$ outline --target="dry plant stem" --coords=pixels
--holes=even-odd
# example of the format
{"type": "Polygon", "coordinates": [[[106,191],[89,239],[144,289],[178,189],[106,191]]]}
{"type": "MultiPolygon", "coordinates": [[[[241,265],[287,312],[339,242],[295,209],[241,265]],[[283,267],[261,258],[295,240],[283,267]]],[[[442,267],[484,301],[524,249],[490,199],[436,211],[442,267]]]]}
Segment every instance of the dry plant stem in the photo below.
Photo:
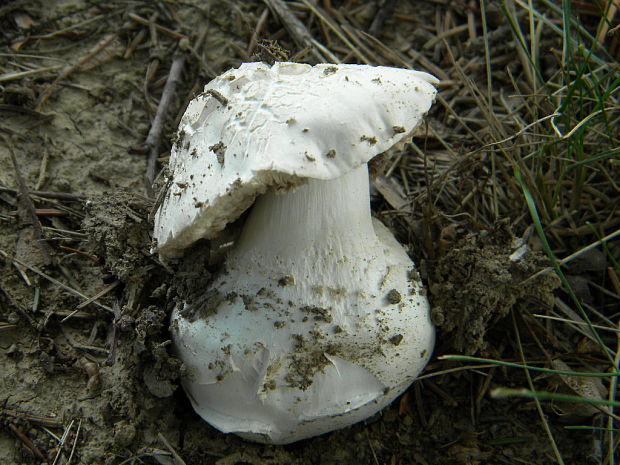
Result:
{"type": "Polygon", "coordinates": [[[49,417],[45,417],[28,413],[23,411],[7,408],[0,408],[0,415],[4,415],[12,417],[32,423],[43,427],[52,428],[62,428],[62,422],[53,418],[49,417]]]}
{"type": "MultiPolygon", "coordinates": [[[[562,266],[587,252],[592,249],[606,243],[610,241],[620,234],[620,229],[619,229],[600,239],[580,249],[568,256],[563,259],[558,260],[558,266],[562,266]]],[[[524,283],[534,279],[541,275],[542,275],[554,270],[555,268],[551,266],[543,269],[534,274],[525,280],[524,283]]]]}
{"type": "Polygon", "coordinates": [[[78,60],[75,64],[65,67],[60,74],[45,90],[40,96],[34,110],[40,111],[52,95],[59,82],[66,78],[92,59],[108,46],[118,37],[118,32],[107,36],[101,41],[86,55],[78,60]]]}
{"type": "Polygon", "coordinates": [[[305,26],[292,12],[286,4],[286,3],[281,0],[263,0],[267,5],[278,18],[287,31],[300,48],[311,47],[311,53],[318,62],[325,62],[327,61],[323,55],[316,48],[313,43],[313,37],[305,26]]]}
{"type": "Polygon", "coordinates": [[[106,294],[115,288],[120,284],[120,281],[116,281],[111,284],[90,298],[79,304],[76,308],[77,309],[81,309],[83,308],[97,299],[98,299],[106,294]]]}
{"type": "MultiPolygon", "coordinates": [[[[326,13],[316,5],[311,3],[307,0],[301,0],[308,9],[314,14],[331,30],[335,33],[359,60],[366,64],[371,64],[372,62],[357,49],[347,38],[343,30],[332,19],[328,17],[326,13]]],[[[343,25],[346,23],[346,19],[335,10],[331,10],[343,25]]]]}
{"type": "Polygon", "coordinates": [[[0,104],[0,111],[16,113],[31,116],[40,120],[31,127],[32,128],[36,127],[36,125],[43,123],[54,118],[54,115],[41,113],[32,109],[17,105],[7,104],[0,104]]]}
{"type": "Polygon", "coordinates": [[[127,47],[125,52],[123,55],[123,59],[127,60],[131,57],[137,48],[143,41],[146,35],[146,31],[142,28],[135,36],[127,47]]]}
{"type": "Polygon", "coordinates": [[[37,74],[53,71],[59,70],[59,69],[63,68],[63,65],[56,65],[48,67],[35,69],[7,74],[0,75],[0,83],[20,79],[37,74]]]}
{"type": "MultiPolygon", "coordinates": [[[[89,297],[74,289],[53,278],[35,267],[29,265],[4,251],[5,250],[0,249],[0,255],[6,259],[14,262],[18,264],[27,268],[37,274],[41,276],[52,283],[60,287],[70,293],[86,300],[90,298],[89,297]]],[[[97,306],[111,313],[115,312],[109,307],[98,302],[94,301],[92,303],[97,306]]]]}
{"type": "Polygon", "coordinates": [[[79,439],[79,434],[81,429],[82,419],[80,419],[78,425],[76,433],[72,447],[70,455],[67,461],[66,465],[70,465],[72,461],[77,445],[78,437],[79,439]]]}
{"type": "Polygon", "coordinates": [[[9,427],[14,434],[18,437],[25,447],[31,451],[38,458],[43,461],[46,461],[46,458],[35,444],[20,430],[14,425],[10,422],[9,427]]]}
{"type": "MultiPolygon", "coordinates": [[[[110,366],[114,365],[116,357],[116,353],[118,345],[119,334],[117,325],[119,320],[121,316],[121,309],[119,303],[116,298],[113,303],[113,307],[115,315],[112,327],[112,334],[110,348],[108,356],[105,362],[105,366],[110,366]]],[[[130,297],[130,301],[128,302],[128,306],[133,307],[133,298],[130,297]]]]}
{"type": "Polygon", "coordinates": [[[166,34],[173,38],[178,40],[188,38],[186,35],[177,32],[167,28],[141,17],[134,13],[129,13],[128,16],[131,19],[143,25],[151,26],[158,31],[166,34]]]}
{"type": "Polygon", "coordinates": [[[162,94],[153,123],[146,139],[146,145],[149,149],[149,157],[147,161],[146,176],[150,184],[154,181],[155,177],[157,159],[159,155],[159,151],[166,114],[171,103],[178,83],[179,83],[185,58],[182,56],[176,56],[173,60],[167,80],[162,94]]]}
{"type": "Polygon", "coordinates": [[[269,9],[265,7],[260,16],[252,35],[246,51],[247,55],[251,56],[254,52],[256,48],[258,42],[258,38],[262,32],[262,30],[265,24],[269,14],[269,9]]]}
{"type": "Polygon", "coordinates": [[[30,314],[19,306],[7,292],[0,288],[0,292],[5,296],[11,306],[15,309],[23,316],[27,319],[32,328],[38,331],[39,327],[35,321],[30,315],[30,314]]]}
{"type": "Polygon", "coordinates": [[[395,9],[396,0],[384,0],[379,6],[374,18],[370,26],[368,31],[370,35],[377,36],[380,34],[382,29],[385,22],[393,13],[395,9]]]}
{"type": "Polygon", "coordinates": [[[68,436],[73,426],[74,422],[74,420],[72,420],[68,427],[65,430],[62,436],[59,441],[59,443],[57,447],[57,452],[53,462],[52,461],[52,465],[56,465],[61,456],[68,436]]]}
{"type": "MultiPolygon", "coordinates": [[[[614,456],[617,438],[614,438],[614,417],[610,415],[607,420],[608,433],[608,457],[610,458],[614,456]]],[[[616,398],[618,387],[618,378],[614,376],[610,378],[609,394],[608,399],[610,402],[616,398]]],[[[614,370],[618,371],[620,367],[620,331],[616,335],[616,353],[614,359],[614,370]]],[[[618,324],[618,330],[620,330],[620,321],[618,324]]],[[[611,408],[613,414],[613,406],[611,408]]]]}
{"type": "Polygon", "coordinates": [[[79,28],[83,28],[85,26],[102,20],[106,16],[101,14],[88,19],[77,23],[62,29],[56,30],[47,34],[41,35],[36,35],[31,37],[31,39],[40,40],[44,40],[51,39],[69,32],[79,28]]]}
{"type": "MultiPolygon", "coordinates": [[[[32,195],[45,198],[49,198],[63,200],[84,200],[88,197],[86,195],[78,194],[61,193],[57,192],[39,191],[30,191],[29,194],[32,195]]],[[[0,192],[6,192],[14,195],[20,192],[16,189],[9,188],[0,186],[0,192]]]]}
{"type": "Polygon", "coordinates": [[[52,264],[52,258],[47,244],[45,241],[45,237],[35,209],[22,176],[12,147],[10,141],[5,139],[14,168],[18,186],[19,187],[18,204],[21,211],[18,215],[20,220],[34,228],[37,245],[39,248],[45,265],[52,264]],[[22,218],[27,212],[28,218],[22,218]]]}
{"type": "Polygon", "coordinates": [[[157,436],[160,440],[165,446],[171,454],[174,460],[175,464],[176,465],[186,465],[186,463],[176,451],[170,443],[163,435],[160,431],[157,436]]]}
{"type": "Polygon", "coordinates": [[[609,25],[613,23],[614,18],[617,12],[620,5],[616,0],[607,0],[612,4],[609,4],[607,14],[605,20],[601,22],[596,38],[599,43],[603,44],[609,31],[609,25]]]}
{"type": "MultiPolygon", "coordinates": [[[[546,433],[558,464],[564,465],[564,462],[546,418],[539,399],[535,397],[533,399],[543,427],[546,433]]],[[[523,366],[527,364],[524,353],[518,326],[514,311],[510,311],[511,316],[515,337],[516,335],[516,344],[519,354],[520,361],[523,366]]],[[[535,392],[535,388],[529,371],[526,367],[524,371],[530,390],[535,392]]]]}

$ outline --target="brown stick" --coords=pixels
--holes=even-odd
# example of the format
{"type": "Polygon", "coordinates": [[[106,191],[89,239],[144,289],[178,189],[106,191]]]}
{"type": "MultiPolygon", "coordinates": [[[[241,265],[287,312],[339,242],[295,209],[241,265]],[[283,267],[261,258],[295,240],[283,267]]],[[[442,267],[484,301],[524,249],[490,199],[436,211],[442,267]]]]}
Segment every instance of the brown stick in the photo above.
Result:
{"type": "MultiPolygon", "coordinates": [[[[38,208],[40,209],[35,209],[34,212],[37,216],[65,216],[69,215],[69,212],[62,210],[50,208],[38,208]]],[[[12,212],[8,214],[12,215],[16,215],[19,216],[19,209],[17,212],[12,212]]]]}
{"type": "MultiPolygon", "coordinates": [[[[80,297],[85,300],[89,298],[89,297],[74,289],[53,278],[35,267],[24,262],[9,254],[5,250],[0,249],[0,257],[3,257],[7,260],[9,260],[29,269],[30,270],[73,295],[80,297]]],[[[111,313],[115,312],[109,307],[96,301],[91,302],[97,306],[111,313]]]]}
{"type": "Polygon", "coordinates": [[[25,420],[32,423],[49,428],[62,428],[62,422],[55,418],[27,413],[27,412],[15,409],[0,407],[0,415],[4,415],[16,418],[16,419],[25,420]]]}
{"type": "Polygon", "coordinates": [[[376,37],[380,34],[383,28],[384,23],[389,17],[393,15],[395,8],[396,0],[383,0],[380,4],[373,20],[369,28],[368,33],[376,37]]]}
{"type": "Polygon", "coordinates": [[[38,219],[36,211],[28,190],[21,174],[17,160],[10,141],[5,138],[4,141],[8,148],[9,152],[14,168],[19,189],[18,202],[18,218],[25,223],[30,225],[34,230],[37,241],[37,246],[39,247],[44,263],[47,265],[51,264],[52,258],[40,223],[38,219]]]}
{"type": "MultiPolygon", "coordinates": [[[[88,197],[86,195],[78,194],[61,193],[57,192],[39,191],[29,191],[29,195],[34,195],[40,197],[56,199],[63,200],[84,200],[88,197]]],[[[16,189],[8,188],[9,187],[0,186],[0,192],[6,192],[15,195],[20,192],[16,189]]]]}
{"type": "Polygon", "coordinates": [[[310,48],[314,56],[319,62],[323,63],[328,61],[317,49],[314,44],[312,36],[304,24],[295,16],[286,3],[281,0],[264,0],[264,1],[272,12],[278,17],[281,23],[294,41],[300,48],[310,48]]]}
{"type": "Polygon", "coordinates": [[[248,47],[246,51],[247,55],[251,56],[254,52],[256,48],[258,42],[258,38],[260,35],[265,24],[269,14],[269,9],[265,7],[258,20],[254,31],[251,37],[248,47]]]}
{"type": "Polygon", "coordinates": [[[39,98],[35,108],[36,111],[40,111],[52,94],[60,81],[66,78],[97,55],[107,47],[118,37],[118,32],[107,36],[101,41],[86,55],[78,60],[75,64],[65,67],[59,75],[44,91],[39,98]]]}
{"type": "Polygon", "coordinates": [[[145,143],[149,150],[149,157],[147,161],[146,176],[150,184],[155,180],[156,166],[166,114],[170,105],[180,78],[185,58],[182,56],[176,56],[173,60],[167,80],[150,130],[145,143]]]}
{"type": "Polygon", "coordinates": [[[21,441],[25,447],[29,449],[33,454],[43,461],[46,461],[46,458],[34,443],[20,430],[14,425],[10,422],[9,427],[13,432],[21,441]]]}
{"type": "Polygon", "coordinates": [[[150,22],[149,20],[139,16],[134,13],[129,13],[128,16],[131,19],[139,23],[144,25],[149,26],[153,24],[155,29],[168,35],[173,38],[178,40],[180,39],[189,38],[185,35],[177,32],[155,23],[150,22]]]}

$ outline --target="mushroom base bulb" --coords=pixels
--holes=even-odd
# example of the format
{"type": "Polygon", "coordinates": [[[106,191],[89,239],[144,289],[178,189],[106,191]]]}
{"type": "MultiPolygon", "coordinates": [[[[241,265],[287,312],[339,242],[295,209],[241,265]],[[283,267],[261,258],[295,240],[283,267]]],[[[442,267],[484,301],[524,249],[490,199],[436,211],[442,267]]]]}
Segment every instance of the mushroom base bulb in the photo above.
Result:
{"type": "Polygon", "coordinates": [[[337,179],[329,180],[310,179],[304,184],[283,194],[270,191],[258,198],[222,271],[205,291],[207,303],[196,310],[190,301],[173,312],[171,328],[176,351],[189,370],[184,387],[197,413],[217,429],[262,443],[285,444],[348,426],[371,416],[387,405],[407,388],[427,363],[434,345],[434,330],[430,318],[429,306],[413,264],[405,251],[383,224],[371,217],[367,165],[363,164],[337,179]]]}

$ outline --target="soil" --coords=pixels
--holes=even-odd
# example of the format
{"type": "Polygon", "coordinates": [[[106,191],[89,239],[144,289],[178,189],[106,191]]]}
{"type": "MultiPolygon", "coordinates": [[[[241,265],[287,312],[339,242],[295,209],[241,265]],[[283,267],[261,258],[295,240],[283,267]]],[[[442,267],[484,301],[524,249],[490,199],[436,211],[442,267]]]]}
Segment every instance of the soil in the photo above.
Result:
{"type": "MultiPolygon", "coordinates": [[[[34,35],[18,49],[21,61],[34,60],[38,66],[66,65],[85,55],[109,33],[118,34],[103,54],[56,84],[48,102],[35,112],[36,100],[58,74],[59,70],[3,83],[0,158],[0,185],[16,189],[19,183],[10,155],[13,151],[27,189],[77,195],[58,199],[32,195],[36,209],[52,209],[56,213],[38,215],[47,246],[36,240],[39,229],[11,191],[0,194],[0,463],[173,464],[265,465],[270,464],[423,464],[554,463],[552,451],[532,402],[516,399],[498,401],[476,394],[485,391],[486,375],[467,371],[421,380],[394,404],[371,419],[352,427],[287,446],[262,446],[216,431],[195,414],[179,383],[184,373],[182,363],[171,354],[168,318],[177,299],[195,295],[213,268],[208,248],[175,265],[163,264],[151,252],[151,215],[155,197],[144,180],[147,154],[140,150],[148,132],[171,60],[170,38],[133,22],[128,27],[124,1],[102,6],[88,1],[20,2],[0,6],[3,51],[15,51],[16,44],[34,35]],[[128,47],[142,29],[146,41],[158,41],[159,47],[140,45],[127,57],[128,47]],[[94,29],[73,26],[101,15],[94,29]],[[101,292],[96,304],[84,301],[101,292]],[[49,57],[40,61],[25,54],[49,57]]],[[[507,226],[485,233],[472,231],[436,259],[425,263],[421,272],[430,289],[439,342],[435,355],[453,352],[490,354],[512,332],[507,315],[526,305],[548,306],[558,282],[550,274],[523,285],[526,278],[547,264],[539,254],[530,251],[521,259],[511,261],[515,239],[507,226]]],[[[209,23],[205,52],[209,64],[194,63],[178,93],[163,138],[169,141],[184,104],[212,75],[238,63],[229,43],[241,40],[235,28],[219,19],[209,23]]],[[[582,445],[584,433],[567,431],[552,421],[553,434],[568,463],[583,463],[590,444],[582,445]]],[[[207,11],[197,2],[186,2],[175,11],[186,32],[200,30],[207,21],[207,11]]],[[[498,369],[490,385],[524,386],[524,378],[498,369]]],[[[234,3],[213,3],[209,19],[233,16],[234,3]]],[[[133,12],[148,18],[153,12],[149,5],[136,2],[133,12]]],[[[155,7],[163,22],[169,9],[155,7]]],[[[435,372],[439,362],[432,362],[427,371],[435,372]]]]}
{"type": "Polygon", "coordinates": [[[493,327],[498,320],[506,317],[511,310],[518,312],[534,302],[539,306],[551,308],[553,304],[553,290],[560,286],[560,279],[553,273],[544,274],[534,279],[528,279],[549,263],[543,254],[529,252],[527,244],[515,237],[507,225],[500,223],[496,229],[479,234],[470,234],[456,242],[446,253],[437,260],[427,264],[429,271],[428,282],[433,305],[432,314],[433,321],[447,337],[450,345],[460,353],[475,354],[489,347],[485,339],[487,330],[493,327]]]}

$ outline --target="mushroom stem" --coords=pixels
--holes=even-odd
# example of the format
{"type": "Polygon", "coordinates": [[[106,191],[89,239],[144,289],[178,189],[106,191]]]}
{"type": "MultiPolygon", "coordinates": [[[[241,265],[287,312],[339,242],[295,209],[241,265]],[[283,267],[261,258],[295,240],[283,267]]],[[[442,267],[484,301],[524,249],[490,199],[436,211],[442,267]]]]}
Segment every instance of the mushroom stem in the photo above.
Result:
{"type": "Polygon", "coordinates": [[[420,282],[410,280],[414,264],[386,227],[370,216],[368,169],[365,164],[334,180],[313,180],[283,195],[271,191],[259,198],[246,222],[241,237],[229,255],[223,272],[215,278],[205,293],[208,298],[205,309],[193,309],[190,302],[172,315],[172,332],[177,352],[195,378],[186,379],[185,387],[194,406],[201,416],[222,431],[237,433],[249,439],[278,444],[291,442],[350,424],[368,417],[389,403],[407,387],[427,362],[434,343],[434,333],[420,282]]]}
{"type": "Polygon", "coordinates": [[[236,267],[257,266],[268,269],[272,272],[287,274],[306,262],[321,273],[328,271],[336,262],[366,255],[366,249],[377,241],[371,218],[369,200],[368,165],[364,164],[335,180],[319,180],[309,179],[307,183],[284,194],[271,191],[258,198],[247,221],[235,250],[229,258],[228,263],[236,267]]]}

